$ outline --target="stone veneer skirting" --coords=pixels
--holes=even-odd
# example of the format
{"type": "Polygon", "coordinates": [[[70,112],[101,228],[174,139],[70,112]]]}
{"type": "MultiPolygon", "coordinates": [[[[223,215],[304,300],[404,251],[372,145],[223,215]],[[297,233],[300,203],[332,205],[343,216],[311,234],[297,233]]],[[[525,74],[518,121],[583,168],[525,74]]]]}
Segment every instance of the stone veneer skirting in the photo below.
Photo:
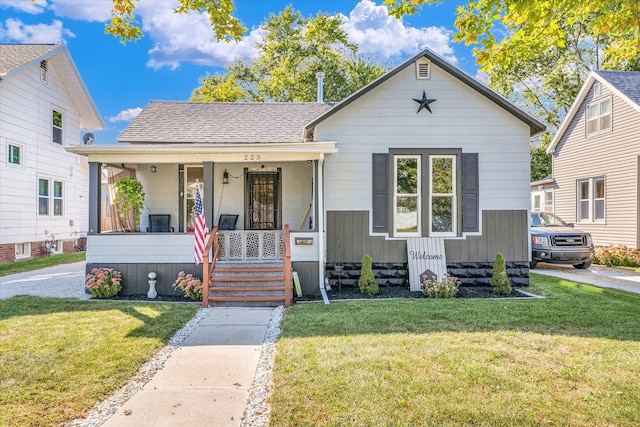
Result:
{"type": "MultiPolygon", "coordinates": [[[[448,274],[459,278],[463,286],[489,286],[493,271],[493,263],[467,263],[447,263],[448,274]]],[[[377,283],[381,286],[409,286],[409,272],[407,263],[374,263],[372,267],[377,283]]],[[[360,275],[361,263],[346,263],[340,275],[335,270],[335,263],[326,265],[326,274],[332,286],[338,286],[338,279],[343,286],[357,286],[360,275]]],[[[507,274],[513,286],[529,286],[529,262],[507,262],[507,274]]]]}

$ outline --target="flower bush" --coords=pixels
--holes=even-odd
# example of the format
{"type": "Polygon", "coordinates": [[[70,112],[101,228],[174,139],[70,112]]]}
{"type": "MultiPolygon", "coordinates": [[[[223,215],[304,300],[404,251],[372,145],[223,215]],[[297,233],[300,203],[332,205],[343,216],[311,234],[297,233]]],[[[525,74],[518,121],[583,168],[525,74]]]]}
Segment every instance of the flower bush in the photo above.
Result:
{"type": "Polygon", "coordinates": [[[86,288],[94,298],[111,298],[120,292],[122,288],[122,275],[119,271],[109,268],[93,268],[90,274],[87,275],[85,279],[86,288]]]}
{"type": "Polygon", "coordinates": [[[424,295],[430,298],[451,298],[455,296],[461,283],[458,278],[447,274],[445,274],[441,281],[425,279],[421,284],[421,288],[424,295]]]}
{"type": "Polygon", "coordinates": [[[186,275],[184,271],[180,271],[177,280],[173,284],[173,288],[182,292],[185,298],[189,298],[195,301],[202,300],[202,283],[199,278],[195,277],[191,274],[187,274],[186,275]]]}
{"type": "Polygon", "coordinates": [[[606,246],[601,246],[596,248],[593,262],[600,265],[611,266],[636,267],[640,266],[640,260],[638,252],[639,250],[622,245],[610,245],[606,246]]]}

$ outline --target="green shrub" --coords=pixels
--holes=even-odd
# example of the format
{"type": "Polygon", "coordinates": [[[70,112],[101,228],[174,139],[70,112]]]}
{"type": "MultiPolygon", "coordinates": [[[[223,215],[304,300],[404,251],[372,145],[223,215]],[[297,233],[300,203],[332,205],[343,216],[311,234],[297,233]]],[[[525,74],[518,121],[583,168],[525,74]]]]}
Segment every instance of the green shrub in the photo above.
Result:
{"type": "Polygon", "coordinates": [[[369,254],[365,254],[362,259],[362,263],[361,274],[358,282],[360,290],[363,294],[368,295],[375,295],[379,293],[379,287],[375,280],[375,276],[372,270],[372,259],[369,254]]]}
{"type": "Polygon", "coordinates": [[[501,253],[497,253],[496,257],[493,264],[493,273],[492,278],[490,283],[494,288],[494,294],[499,295],[508,295],[512,293],[512,288],[507,276],[506,269],[506,265],[504,257],[501,253]]]}
{"type": "Polygon", "coordinates": [[[596,248],[593,262],[597,264],[608,266],[636,267],[640,266],[640,260],[638,252],[639,250],[622,245],[610,245],[606,246],[601,246],[596,248]]]}

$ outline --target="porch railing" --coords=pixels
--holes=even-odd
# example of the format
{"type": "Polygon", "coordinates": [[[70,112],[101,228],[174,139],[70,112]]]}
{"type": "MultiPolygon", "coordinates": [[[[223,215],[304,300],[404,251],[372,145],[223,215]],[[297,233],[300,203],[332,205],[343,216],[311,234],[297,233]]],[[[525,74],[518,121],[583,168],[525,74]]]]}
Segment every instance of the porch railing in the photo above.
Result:
{"type": "Polygon", "coordinates": [[[216,261],[217,261],[220,248],[218,239],[216,237],[218,234],[218,226],[214,226],[209,235],[208,240],[203,255],[203,268],[202,291],[202,303],[204,308],[208,307],[209,303],[209,290],[211,274],[215,268],[216,261]],[[210,261],[209,256],[210,251],[213,253],[210,261]]]}
{"type": "Polygon", "coordinates": [[[218,231],[218,240],[220,247],[219,260],[248,261],[281,260],[284,258],[284,234],[283,230],[227,230],[223,231],[218,231]]]}

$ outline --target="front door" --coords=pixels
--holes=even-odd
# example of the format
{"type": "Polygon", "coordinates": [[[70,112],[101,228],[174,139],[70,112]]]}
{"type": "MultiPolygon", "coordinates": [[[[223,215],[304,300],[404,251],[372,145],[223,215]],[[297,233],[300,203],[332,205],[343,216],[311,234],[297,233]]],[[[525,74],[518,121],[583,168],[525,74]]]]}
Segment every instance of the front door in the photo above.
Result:
{"type": "Polygon", "coordinates": [[[245,219],[245,229],[250,230],[272,230],[281,228],[281,185],[280,178],[281,168],[275,170],[263,171],[248,171],[245,173],[246,179],[245,219]]]}

